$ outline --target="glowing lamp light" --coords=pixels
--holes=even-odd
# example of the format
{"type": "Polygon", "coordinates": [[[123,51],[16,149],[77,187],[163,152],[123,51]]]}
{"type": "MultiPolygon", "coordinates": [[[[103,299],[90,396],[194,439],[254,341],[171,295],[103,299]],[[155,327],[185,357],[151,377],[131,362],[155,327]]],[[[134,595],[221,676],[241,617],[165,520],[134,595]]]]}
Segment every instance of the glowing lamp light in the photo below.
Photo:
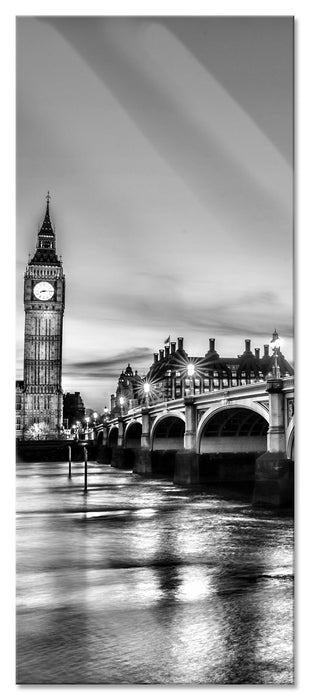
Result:
{"type": "Polygon", "coordinates": [[[98,417],[98,413],[96,412],[94,412],[93,415],[94,420],[96,420],[98,417]]]}
{"type": "Polygon", "coordinates": [[[124,404],[125,399],[124,398],[122,395],[119,400],[120,405],[123,406],[124,404]]]}
{"type": "Polygon", "coordinates": [[[148,407],[149,405],[149,395],[150,389],[151,387],[149,382],[144,382],[143,386],[143,390],[144,390],[146,406],[148,407]]]}
{"type": "Polygon", "coordinates": [[[191,395],[192,394],[194,390],[193,382],[193,378],[195,373],[195,366],[193,363],[189,363],[187,366],[187,374],[189,379],[190,385],[189,391],[191,395]]]}

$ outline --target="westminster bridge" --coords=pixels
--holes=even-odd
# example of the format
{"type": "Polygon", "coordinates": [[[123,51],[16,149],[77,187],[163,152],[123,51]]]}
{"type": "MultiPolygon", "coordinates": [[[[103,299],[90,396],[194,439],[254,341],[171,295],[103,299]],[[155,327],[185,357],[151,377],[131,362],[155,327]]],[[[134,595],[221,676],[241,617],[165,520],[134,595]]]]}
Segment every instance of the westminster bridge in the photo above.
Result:
{"type": "Polygon", "coordinates": [[[186,485],[254,482],[254,502],[276,505],[291,505],[293,500],[294,428],[294,377],[272,377],[267,380],[180,398],[151,405],[141,405],[97,426],[98,460],[118,468],[128,468],[139,474],[147,477],[155,474],[168,476],[176,483],[186,485]]]}

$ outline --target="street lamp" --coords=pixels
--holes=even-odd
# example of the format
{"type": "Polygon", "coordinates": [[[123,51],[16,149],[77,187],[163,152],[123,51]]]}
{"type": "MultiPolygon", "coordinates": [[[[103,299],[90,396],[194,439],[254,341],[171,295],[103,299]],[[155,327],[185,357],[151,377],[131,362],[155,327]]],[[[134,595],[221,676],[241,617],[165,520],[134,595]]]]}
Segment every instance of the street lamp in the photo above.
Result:
{"type": "Polygon", "coordinates": [[[280,368],[278,364],[278,351],[280,347],[281,343],[281,341],[278,334],[276,330],[275,330],[273,334],[273,336],[270,342],[270,345],[273,351],[274,365],[273,363],[272,372],[273,376],[277,379],[281,378],[280,377],[280,368]]]}
{"type": "Polygon", "coordinates": [[[85,418],[87,426],[86,429],[86,433],[88,439],[89,427],[90,417],[88,416],[85,417],[85,418]]]}
{"type": "Polygon", "coordinates": [[[190,387],[190,394],[194,393],[193,392],[193,377],[195,373],[195,366],[193,363],[189,363],[187,366],[187,374],[189,379],[190,387]]]}
{"type": "Polygon", "coordinates": [[[104,420],[106,421],[108,417],[109,410],[108,409],[106,405],[104,408],[103,414],[104,412],[104,420]]]}
{"type": "Polygon", "coordinates": [[[93,413],[93,417],[95,425],[96,425],[96,423],[98,416],[98,414],[99,413],[95,412],[93,413]]]}
{"type": "Polygon", "coordinates": [[[143,386],[144,391],[145,395],[145,400],[147,408],[149,405],[149,397],[150,387],[150,383],[146,382],[145,382],[143,386]]]}
{"type": "Polygon", "coordinates": [[[121,417],[123,414],[123,409],[125,400],[123,396],[121,396],[119,400],[120,405],[121,409],[121,417]]]}

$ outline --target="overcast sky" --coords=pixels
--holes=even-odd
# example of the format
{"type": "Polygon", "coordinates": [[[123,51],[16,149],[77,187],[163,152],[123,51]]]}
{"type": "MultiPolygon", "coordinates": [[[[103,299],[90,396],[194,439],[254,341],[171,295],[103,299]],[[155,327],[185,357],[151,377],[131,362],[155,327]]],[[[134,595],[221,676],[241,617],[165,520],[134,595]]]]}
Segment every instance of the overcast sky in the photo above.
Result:
{"type": "Polygon", "coordinates": [[[194,356],[206,353],[209,337],[214,337],[220,355],[242,354],[245,338],[252,338],[252,349],[268,343],[276,326],[283,340],[283,353],[292,361],[292,249],[293,245],[292,212],[293,19],[287,17],[173,18],[23,17],[17,21],[17,376],[22,378],[24,316],[23,305],[23,275],[29,252],[34,253],[38,226],[44,216],[46,191],[51,190],[51,216],[56,227],[57,251],[62,254],[67,286],[64,322],[63,390],[80,391],[87,405],[101,411],[128,361],[141,373],[152,363],[152,353],[162,347],[166,337],[184,336],[185,349],[194,356]]]}

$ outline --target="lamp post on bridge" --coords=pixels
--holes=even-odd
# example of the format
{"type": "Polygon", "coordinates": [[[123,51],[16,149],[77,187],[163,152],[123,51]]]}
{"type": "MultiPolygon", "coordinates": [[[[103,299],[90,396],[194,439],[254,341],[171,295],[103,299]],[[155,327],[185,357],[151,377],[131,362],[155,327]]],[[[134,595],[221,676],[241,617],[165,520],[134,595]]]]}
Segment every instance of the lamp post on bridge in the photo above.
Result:
{"type": "Polygon", "coordinates": [[[98,448],[98,454],[97,461],[104,464],[110,462],[110,456],[108,444],[108,421],[109,411],[106,405],[103,410],[103,413],[100,419],[100,423],[102,419],[102,444],[98,448]]]}
{"type": "Polygon", "coordinates": [[[194,380],[195,370],[195,366],[193,363],[189,363],[187,367],[187,373],[189,380],[189,395],[192,395],[194,392],[194,380]]]}
{"type": "Polygon", "coordinates": [[[145,382],[143,386],[145,398],[145,404],[148,409],[149,406],[149,402],[150,384],[147,382],[145,382]]]}
{"type": "Polygon", "coordinates": [[[149,396],[151,388],[150,382],[143,382],[143,389],[145,400],[145,404],[141,406],[142,421],[141,442],[141,448],[137,453],[133,472],[141,474],[150,474],[152,471],[152,460],[150,432],[150,419],[149,396]]]}
{"type": "Polygon", "coordinates": [[[120,415],[118,419],[118,432],[117,447],[119,448],[123,448],[124,446],[124,410],[125,398],[122,394],[119,399],[120,409],[120,415]]]}
{"type": "Polygon", "coordinates": [[[272,371],[267,378],[267,385],[266,389],[269,394],[269,427],[267,435],[267,452],[274,453],[283,453],[286,457],[286,445],[284,421],[284,408],[283,381],[278,361],[278,351],[280,347],[281,341],[276,329],[270,342],[273,352],[273,362],[272,371]]]}
{"type": "Polygon", "coordinates": [[[271,347],[273,351],[274,365],[273,363],[272,371],[273,377],[276,379],[280,379],[281,375],[280,368],[278,362],[278,350],[280,349],[281,341],[276,329],[274,330],[273,336],[270,342],[271,347]]]}
{"type": "Polygon", "coordinates": [[[80,421],[76,421],[76,423],[74,427],[75,429],[75,436],[77,441],[79,440],[80,424],[81,426],[80,421]]]}
{"type": "Polygon", "coordinates": [[[120,396],[119,403],[120,405],[121,417],[123,417],[124,410],[124,406],[125,400],[124,396],[120,396]]]}
{"type": "Polygon", "coordinates": [[[103,412],[103,445],[106,446],[108,445],[108,424],[107,426],[108,421],[109,411],[107,407],[108,406],[105,406],[103,412]]]}

